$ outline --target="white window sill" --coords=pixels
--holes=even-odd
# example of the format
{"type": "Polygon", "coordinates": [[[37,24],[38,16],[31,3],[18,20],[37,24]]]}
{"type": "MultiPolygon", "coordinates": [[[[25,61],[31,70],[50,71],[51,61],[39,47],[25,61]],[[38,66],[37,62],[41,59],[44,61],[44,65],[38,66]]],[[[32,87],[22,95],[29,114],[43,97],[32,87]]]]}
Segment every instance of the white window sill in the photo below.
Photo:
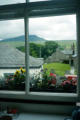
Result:
{"type": "Polygon", "coordinates": [[[29,92],[29,95],[33,95],[42,96],[50,96],[48,97],[52,96],[59,97],[64,97],[62,96],[67,97],[77,97],[77,94],[75,93],[54,93],[42,92],[29,92]]]}
{"type": "Polygon", "coordinates": [[[78,97],[78,95],[74,93],[50,93],[42,92],[44,93],[38,92],[29,92],[27,95],[26,92],[22,92],[16,91],[18,92],[14,91],[0,91],[0,98],[10,98],[17,99],[32,100],[38,100],[53,101],[57,101],[72,102],[76,102],[78,97]]]}

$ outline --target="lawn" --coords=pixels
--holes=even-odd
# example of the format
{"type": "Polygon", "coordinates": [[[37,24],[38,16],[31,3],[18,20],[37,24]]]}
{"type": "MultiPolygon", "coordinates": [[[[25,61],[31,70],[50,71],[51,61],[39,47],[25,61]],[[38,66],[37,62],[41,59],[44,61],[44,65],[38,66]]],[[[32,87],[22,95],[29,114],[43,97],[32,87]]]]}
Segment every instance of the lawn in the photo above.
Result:
{"type": "Polygon", "coordinates": [[[44,69],[47,68],[47,73],[49,74],[52,68],[55,72],[55,73],[61,76],[64,76],[65,72],[70,70],[70,65],[69,64],[59,63],[51,63],[47,64],[44,64],[43,67],[44,69]]]}

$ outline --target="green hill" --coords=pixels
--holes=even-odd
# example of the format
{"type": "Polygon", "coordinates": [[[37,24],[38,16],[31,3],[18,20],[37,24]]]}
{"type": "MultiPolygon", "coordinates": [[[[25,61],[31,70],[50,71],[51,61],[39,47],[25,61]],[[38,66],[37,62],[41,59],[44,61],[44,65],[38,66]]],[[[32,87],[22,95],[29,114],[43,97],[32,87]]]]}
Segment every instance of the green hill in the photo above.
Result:
{"type": "MultiPolygon", "coordinates": [[[[20,36],[12,38],[5,39],[1,41],[0,40],[0,44],[6,43],[10,45],[10,46],[17,47],[24,46],[25,42],[25,38],[22,34],[22,36],[20,36]]],[[[70,49],[72,44],[74,43],[76,47],[76,40],[54,40],[54,41],[58,43],[61,48],[65,49],[67,49],[65,48],[70,49]]],[[[45,43],[47,40],[46,41],[45,39],[35,35],[29,35],[29,42],[39,44],[45,44],[45,43]]],[[[48,40],[49,41],[53,41],[52,40],[48,40]]]]}
{"type": "MultiPolygon", "coordinates": [[[[20,36],[12,38],[5,39],[1,41],[0,40],[0,44],[7,44],[13,47],[18,47],[26,45],[25,44],[25,36],[21,35],[23,36],[20,36]]],[[[29,42],[34,43],[38,44],[36,43],[40,44],[38,43],[43,44],[44,44],[46,40],[42,38],[35,35],[29,35],[29,42]]]]}
{"type": "MultiPolygon", "coordinates": [[[[25,40],[25,36],[23,35],[21,36],[16,37],[12,38],[4,39],[0,42],[24,42],[25,40]]],[[[38,36],[34,35],[29,35],[29,41],[32,42],[45,42],[46,40],[38,36]]]]}

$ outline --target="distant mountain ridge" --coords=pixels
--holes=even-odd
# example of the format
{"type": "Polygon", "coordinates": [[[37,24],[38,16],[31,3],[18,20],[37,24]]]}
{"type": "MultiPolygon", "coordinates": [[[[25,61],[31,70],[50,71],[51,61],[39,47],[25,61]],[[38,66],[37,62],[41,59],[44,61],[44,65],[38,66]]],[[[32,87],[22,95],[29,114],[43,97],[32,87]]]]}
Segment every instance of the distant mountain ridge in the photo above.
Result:
{"type": "MultiPolygon", "coordinates": [[[[24,43],[25,39],[25,36],[23,35],[21,36],[20,36],[12,38],[5,39],[0,42],[10,42],[15,41],[13,42],[18,41],[23,41],[24,43]]],[[[45,42],[46,40],[42,38],[35,35],[29,35],[29,41],[32,42],[45,42]]]]}
{"type": "MultiPolygon", "coordinates": [[[[49,41],[62,42],[69,42],[72,41],[70,42],[75,41],[77,40],[47,40],[36,35],[29,35],[29,41],[32,42],[44,42],[49,41]]],[[[19,41],[24,42],[25,40],[25,36],[23,35],[21,36],[16,37],[12,38],[9,38],[1,40],[0,41],[1,42],[12,42],[13,40],[13,42],[17,41],[17,42],[19,41]]]]}

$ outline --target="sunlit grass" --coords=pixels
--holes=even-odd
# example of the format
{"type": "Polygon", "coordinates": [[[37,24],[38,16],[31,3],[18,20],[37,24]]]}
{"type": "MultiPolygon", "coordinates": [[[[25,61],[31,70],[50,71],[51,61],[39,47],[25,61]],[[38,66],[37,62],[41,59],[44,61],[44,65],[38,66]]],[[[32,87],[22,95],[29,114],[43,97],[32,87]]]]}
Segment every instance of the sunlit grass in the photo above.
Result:
{"type": "Polygon", "coordinates": [[[47,64],[44,64],[43,67],[44,69],[47,68],[47,73],[49,74],[52,68],[54,70],[56,74],[63,76],[65,73],[65,72],[70,70],[70,65],[69,64],[59,63],[51,63],[47,64]]]}

